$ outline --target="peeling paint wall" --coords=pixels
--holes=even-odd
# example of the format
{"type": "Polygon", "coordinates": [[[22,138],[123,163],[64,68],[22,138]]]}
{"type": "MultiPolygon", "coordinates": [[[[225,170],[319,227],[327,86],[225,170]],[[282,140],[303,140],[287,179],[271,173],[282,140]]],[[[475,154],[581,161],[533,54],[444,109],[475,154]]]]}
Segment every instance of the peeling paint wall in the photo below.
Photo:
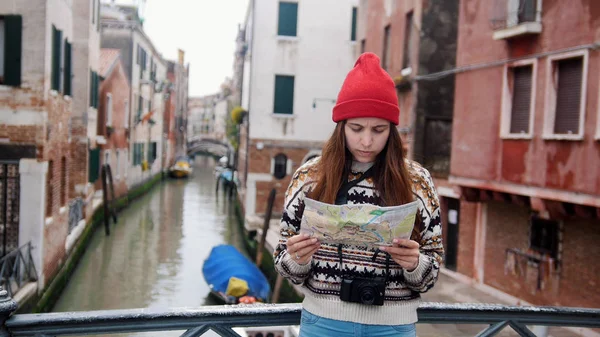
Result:
{"type": "MultiPolygon", "coordinates": [[[[591,195],[600,195],[600,175],[592,174],[600,164],[600,141],[596,139],[600,109],[598,97],[600,80],[600,55],[592,49],[589,53],[583,139],[578,141],[560,140],[547,140],[543,138],[543,131],[547,116],[546,89],[548,57],[538,57],[535,97],[532,139],[516,140],[500,139],[503,66],[468,71],[456,75],[456,93],[451,172],[453,176],[500,182],[505,182],[536,187],[584,193],[591,195]]],[[[542,34],[497,41],[492,39],[493,32],[489,23],[491,3],[470,0],[461,2],[459,35],[458,66],[464,66],[553,51],[593,43],[600,39],[600,4],[592,0],[579,0],[566,3],[556,0],[543,0],[542,34]]]]}

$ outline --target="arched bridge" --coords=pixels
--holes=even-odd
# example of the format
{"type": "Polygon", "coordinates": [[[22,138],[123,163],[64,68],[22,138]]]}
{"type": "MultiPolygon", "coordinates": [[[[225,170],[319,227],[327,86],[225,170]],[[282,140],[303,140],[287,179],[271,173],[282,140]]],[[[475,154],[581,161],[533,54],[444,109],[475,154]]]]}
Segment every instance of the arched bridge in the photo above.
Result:
{"type": "Polygon", "coordinates": [[[199,152],[209,153],[220,157],[225,156],[229,157],[233,150],[230,145],[211,138],[194,138],[188,142],[188,148],[187,152],[188,156],[192,156],[199,152]]]}

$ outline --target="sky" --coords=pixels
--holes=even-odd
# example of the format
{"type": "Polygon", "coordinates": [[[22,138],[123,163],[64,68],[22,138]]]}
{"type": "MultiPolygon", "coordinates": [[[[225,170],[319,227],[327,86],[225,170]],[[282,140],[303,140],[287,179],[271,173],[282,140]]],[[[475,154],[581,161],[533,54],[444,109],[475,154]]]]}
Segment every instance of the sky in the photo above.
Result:
{"type": "MultiPolygon", "coordinates": [[[[238,30],[238,24],[243,24],[249,0],[146,0],[144,12],[145,19],[144,30],[164,58],[171,60],[177,60],[177,49],[185,50],[185,62],[190,64],[189,96],[201,96],[216,93],[220,88],[226,77],[233,77],[233,56],[235,49],[235,41],[238,30]]],[[[142,4],[142,0],[120,0],[115,3],[129,4],[138,2],[142,4]]]]}

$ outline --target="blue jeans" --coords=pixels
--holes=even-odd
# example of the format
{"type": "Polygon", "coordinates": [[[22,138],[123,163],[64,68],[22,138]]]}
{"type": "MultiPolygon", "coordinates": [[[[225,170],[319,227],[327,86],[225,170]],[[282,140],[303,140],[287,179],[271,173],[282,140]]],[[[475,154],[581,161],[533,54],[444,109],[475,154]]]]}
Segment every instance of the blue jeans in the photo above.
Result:
{"type": "Polygon", "coordinates": [[[416,337],[416,331],[415,324],[398,325],[394,326],[388,325],[373,325],[349,322],[329,319],[315,315],[303,309],[302,311],[299,337],[321,337],[325,336],[340,337],[416,337]]]}

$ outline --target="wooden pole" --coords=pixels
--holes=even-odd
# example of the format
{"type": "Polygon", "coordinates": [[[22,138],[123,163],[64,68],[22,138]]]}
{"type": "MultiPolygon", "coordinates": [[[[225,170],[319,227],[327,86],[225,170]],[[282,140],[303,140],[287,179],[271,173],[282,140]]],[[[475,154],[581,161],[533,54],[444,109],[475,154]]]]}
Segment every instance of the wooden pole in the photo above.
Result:
{"type": "Polygon", "coordinates": [[[258,246],[256,256],[256,266],[260,267],[262,260],[263,251],[265,246],[266,241],[266,237],[268,230],[274,202],[275,200],[276,190],[274,187],[270,192],[268,199],[267,208],[266,214],[265,214],[262,234],[258,246]]]}
{"type": "Polygon", "coordinates": [[[283,279],[282,275],[278,274],[277,277],[273,291],[273,295],[271,301],[271,303],[278,303],[283,279]]]}

